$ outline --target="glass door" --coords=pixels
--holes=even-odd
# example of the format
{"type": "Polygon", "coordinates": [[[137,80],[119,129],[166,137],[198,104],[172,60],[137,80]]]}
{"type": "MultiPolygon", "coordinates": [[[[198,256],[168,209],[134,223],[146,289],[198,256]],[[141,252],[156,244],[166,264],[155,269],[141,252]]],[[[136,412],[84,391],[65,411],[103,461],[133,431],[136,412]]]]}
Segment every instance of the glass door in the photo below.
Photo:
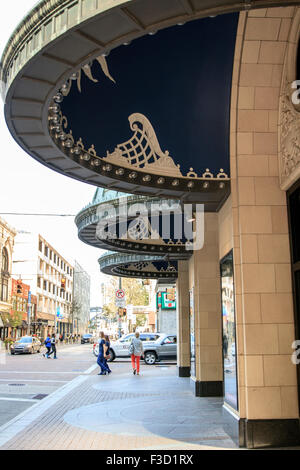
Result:
{"type": "Polygon", "coordinates": [[[228,255],[223,258],[220,264],[221,276],[221,290],[222,312],[223,334],[223,361],[224,383],[224,396],[225,402],[235,409],[238,409],[237,369],[236,352],[236,322],[234,296],[233,258],[232,250],[228,255]]]}

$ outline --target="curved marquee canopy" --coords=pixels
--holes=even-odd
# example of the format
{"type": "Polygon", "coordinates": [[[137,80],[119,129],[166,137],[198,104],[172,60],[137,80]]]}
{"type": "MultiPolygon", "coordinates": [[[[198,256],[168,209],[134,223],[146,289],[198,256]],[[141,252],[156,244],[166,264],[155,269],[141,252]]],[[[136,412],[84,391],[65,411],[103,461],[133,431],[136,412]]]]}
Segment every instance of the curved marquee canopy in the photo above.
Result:
{"type": "Polygon", "coordinates": [[[258,7],[298,4],[300,1],[260,0],[247,1],[227,0],[105,0],[42,0],[22,22],[11,37],[2,57],[0,79],[5,105],[5,117],[11,133],[22,148],[34,158],[54,170],[87,183],[131,193],[179,198],[184,200],[210,202],[217,211],[228,195],[230,188],[228,169],[228,127],[231,72],[237,21],[237,15],[231,12],[258,7]],[[217,137],[213,143],[206,131],[215,125],[217,137]],[[70,122],[62,118],[65,111],[70,122]],[[73,89],[68,93],[73,78],[73,89]],[[117,129],[112,126],[116,118],[117,129]],[[222,13],[230,13],[223,16],[215,16],[222,13]],[[217,17],[198,20],[210,16],[217,17]]]}
{"type": "Polygon", "coordinates": [[[169,259],[187,259],[192,255],[191,243],[193,239],[193,223],[187,218],[192,217],[192,213],[182,213],[182,206],[178,200],[151,198],[140,196],[131,196],[113,191],[98,188],[91,204],[84,208],[76,217],[75,222],[78,228],[78,236],[81,241],[97,248],[117,251],[123,253],[133,253],[147,255],[165,256],[169,259]]]}
{"type": "Polygon", "coordinates": [[[125,254],[109,252],[104,254],[98,261],[99,263],[101,272],[105,274],[121,277],[147,279],[159,279],[173,281],[177,279],[178,275],[178,267],[176,261],[166,261],[162,258],[158,256],[142,256],[134,254],[125,254]]]}

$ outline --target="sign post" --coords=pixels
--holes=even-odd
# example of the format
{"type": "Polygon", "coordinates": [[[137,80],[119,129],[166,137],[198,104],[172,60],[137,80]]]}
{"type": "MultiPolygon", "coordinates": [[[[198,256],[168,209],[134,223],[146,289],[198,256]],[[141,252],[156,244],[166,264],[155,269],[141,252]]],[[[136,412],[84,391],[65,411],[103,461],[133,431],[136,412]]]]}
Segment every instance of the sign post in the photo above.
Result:
{"type": "MultiPolygon", "coordinates": [[[[115,300],[115,304],[118,309],[121,308],[125,308],[126,306],[126,301],[125,292],[122,288],[122,281],[120,277],[119,279],[119,288],[116,292],[115,300]]],[[[122,321],[117,311],[117,319],[118,323],[119,337],[123,336],[122,335],[122,321]]]]}

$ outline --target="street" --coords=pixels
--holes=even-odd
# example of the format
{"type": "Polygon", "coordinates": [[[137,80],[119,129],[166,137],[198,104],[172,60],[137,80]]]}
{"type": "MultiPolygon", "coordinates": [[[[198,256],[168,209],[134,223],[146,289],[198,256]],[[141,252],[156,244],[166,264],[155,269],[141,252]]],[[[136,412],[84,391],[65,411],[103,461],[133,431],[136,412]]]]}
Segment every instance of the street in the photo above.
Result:
{"type": "Polygon", "coordinates": [[[1,360],[0,369],[0,426],[6,423],[17,415],[38,402],[75,378],[82,374],[88,374],[95,369],[96,358],[92,353],[92,345],[88,344],[84,345],[77,344],[73,345],[68,345],[58,346],[57,360],[43,358],[44,347],[41,352],[33,355],[28,354],[14,355],[5,354],[5,364],[1,360]]]}
{"type": "Polygon", "coordinates": [[[0,450],[47,450],[62,449],[67,450],[90,449],[117,450],[159,449],[178,450],[215,449],[236,449],[236,446],[223,427],[222,406],[223,402],[222,398],[194,398],[189,378],[178,378],[175,362],[161,362],[151,366],[141,363],[141,376],[133,375],[129,359],[116,360],[110,366],[113,373],[109,376],[99,377],[96,359],[91,352],[91,345],[73,345],[58,349],[58,360],[46,359],[39,354],[32,356],[9,356],[5,365],[1,367],[0,412],[2,423],[0,427],[0,450]],[[37,395],[48,395],[40,400],[37,395]]]}

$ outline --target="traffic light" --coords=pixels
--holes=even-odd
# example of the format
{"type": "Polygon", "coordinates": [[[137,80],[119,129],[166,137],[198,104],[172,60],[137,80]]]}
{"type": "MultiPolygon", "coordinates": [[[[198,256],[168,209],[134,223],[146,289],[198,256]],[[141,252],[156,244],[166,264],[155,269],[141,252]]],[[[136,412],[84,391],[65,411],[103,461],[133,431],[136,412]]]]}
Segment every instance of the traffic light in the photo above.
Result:
{"type": "Polygon", "coordinates": [[[66,289],[66,280],[67,279],[63,278],[61,280],[61,289],[64,290],[66,289]]]}
{"type": "Polygon", "coordinates": [[[126,309],[120,307],[118,310],[118,314],[120,318],[125,317],[127,313],[126,309]]]}
{"type": "Polygon", "coordinates": [[[18,280],[17,283],[17,294],[22,294],[22,280],[18,280]]]}

